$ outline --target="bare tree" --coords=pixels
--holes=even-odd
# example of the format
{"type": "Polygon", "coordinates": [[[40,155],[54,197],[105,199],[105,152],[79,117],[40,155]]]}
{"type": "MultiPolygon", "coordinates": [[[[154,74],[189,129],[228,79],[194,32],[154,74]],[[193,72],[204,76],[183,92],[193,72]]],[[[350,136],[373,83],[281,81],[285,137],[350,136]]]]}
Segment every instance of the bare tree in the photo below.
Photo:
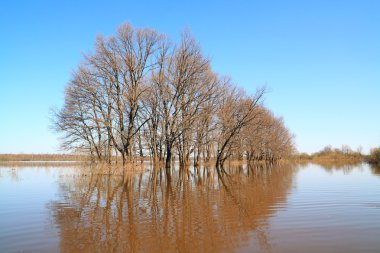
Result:
{"type": "Polygon", "coordinates": [[[90,74],[93,79],[93,84],[99,87],[98,105],[106,125],[108,136],[113,145],[122,155],[123,165],[128,157],[131,162],[134,136],[139,133],[140,128],[145,124],[147,120],[138,121],[141,100],[145,91],[144,84],[146,77],[156,65],[154,55],[157,50],[157,46],[161,36],[154,31],[149,29],[134,30],[128,23],[119,28],[117,36],[108,38],[98,37],[97,41],[95,54],[86,57],[87,63],[91,69],[90,74]]]}
{"type": "Polygon", "coordinates": [[[259,107],[261,104],[265,90],[264,88],[257,90],[255,96],[247,96],[244,91],[236,88],[227,83],[224,87],[224,93],[220,102],[220,106],[218,112],[218,124],[219,136],[217,141],[218,145],[216,157],[216,167],[218,168],[223,165],[224,161],[230,156],[232,144],[237,139],[235,139],[241,131],[244,128],[261,114],[259,107]]]}
{"type": "Polygon", "coordinates": [[[180,162],[183,164],[188,157],[190,152],[189,143],[192,137],[192,131],[197,115],[201,110],[204,104],[214,96],[214,91],[217,87],[217,82],[210,69],[209,60],[203,57],[199,46],[189,34],[186,33],[182,35],[181,43],[178,48],[174,48],[172,51],[166,50],[162,52],[159,68],[154,75],[155,95],[159,98],[158,103],[159,112],[162,122],[162,131],[164,138],[164,142],[166,149],[166,169],[170,169],[174,145],[177,142],[180,162]]]}

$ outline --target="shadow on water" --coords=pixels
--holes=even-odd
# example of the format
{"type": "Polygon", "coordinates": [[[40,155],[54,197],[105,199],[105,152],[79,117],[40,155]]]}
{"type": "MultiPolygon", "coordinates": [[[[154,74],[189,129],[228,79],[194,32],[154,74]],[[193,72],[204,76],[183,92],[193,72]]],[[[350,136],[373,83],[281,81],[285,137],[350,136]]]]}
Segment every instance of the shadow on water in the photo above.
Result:
{"type": "Polygon", "coordinates": [[[249,238],[254,238],[259,248],[268,251],[271,247],[267,232],[269,225],[268,221],[286,202],[287,196],[291,189],[296,170],[294,166],[286,165],[276,168],[258,164],[247,166],[234,166],[226,169],[227,175],[219,177],[215,169],[207,167],[174,170],[169,181],[164,171],[156,168],[150,168],[144,171],[127,175],[123,178],[118,176],[84,173],[64,178],[60,183],[60,200],[51,202],[48,206],[52,215],[52,221],[60,229],[60,252],[202,252],[210,252],[231,251],[247,244],[249,238]]]}

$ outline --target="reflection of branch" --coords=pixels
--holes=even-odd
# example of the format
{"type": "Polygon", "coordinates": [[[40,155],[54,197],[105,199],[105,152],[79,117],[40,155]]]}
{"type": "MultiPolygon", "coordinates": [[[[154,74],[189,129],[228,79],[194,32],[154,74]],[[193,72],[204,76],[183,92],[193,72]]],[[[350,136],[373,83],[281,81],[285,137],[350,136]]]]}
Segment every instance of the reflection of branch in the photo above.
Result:
{"type": "MultiPolygon", "coordinates": [[[[249,212],[236,196],[234,196],[232,192],[229,188],[225,182],[223,177],[219,171],[220,170],[217,170],[218,178],[222,183],[222,185],[227,194],[238,208],[238,211],[244,216],[248,218],[249,216],[249,212]]],[[[271,246],[268,240],[268,236],[266,234],[265,230],[263,230],[258,224],[255,230],[256,234],[258,235],[258,239],[261,247],[267,250],[271,250],[271,246]]],[[[233,182],[230,177],[228,177],[229,183],[233,183],[233,182]]],[[[240,173],[243,171],[239,169],[238,172],[240,173]]],[[[241,194],[237,194],[238,197],[241,194]]]]}
{"type": "Polygon", "coordinates": [[[218,177],[221,182],[223,187],[227,193],[227,194],[232,200],[236,205],[237,206],[239,207],[239,211],[241,211],[247,218],[248,216],[248,211],[241,205],[237,199],[232,193],[232,192],[228,187],[226,183],[225,183],[223,178],[218,170],[217,169],[218,173],[218,177]]]}

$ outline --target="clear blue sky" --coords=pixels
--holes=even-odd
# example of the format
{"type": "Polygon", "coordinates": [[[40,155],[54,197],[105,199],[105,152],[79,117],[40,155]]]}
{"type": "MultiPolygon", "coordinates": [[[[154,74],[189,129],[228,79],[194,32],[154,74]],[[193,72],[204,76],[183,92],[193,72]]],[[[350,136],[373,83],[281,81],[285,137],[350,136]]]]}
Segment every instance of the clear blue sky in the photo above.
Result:
{"type": "Polygon", "coordinates": [[[380,146],[380,1],[354,0],[300,1],[159,1],[0,1],[0,153],[56,153],[59,146],[58,136],[49,129],[49,108],[62,105],[64,88],[70,78],[71,73],[81,60],[82,54],[93,49],[96,34],[111,35],[122,22],[129,22],[136,27],[149,26],[167,34],[176,41],[184,28],[189,28],[201,44],[205,54],[211,57],[214,69],[219,73],[232,76],[235,82],[252,92],[259,86],[266,84],[270,88],[265,103],[276,115],[283,116],[287,125],[296,136],[298,151],[314,152],[329,144],[338,147],[345,143],[356,149],[360,144],[367,153],[371,147],[380,146]]]}

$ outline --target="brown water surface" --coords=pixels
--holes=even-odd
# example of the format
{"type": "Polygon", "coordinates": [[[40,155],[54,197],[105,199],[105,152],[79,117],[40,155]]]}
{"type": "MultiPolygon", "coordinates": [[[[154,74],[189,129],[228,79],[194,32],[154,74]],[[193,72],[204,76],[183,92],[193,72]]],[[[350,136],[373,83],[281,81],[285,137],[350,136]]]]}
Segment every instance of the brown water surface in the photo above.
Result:
{"type": "Polygon", "coordinates": [[[0,167],[0,252],[349,252],[380,252],[380,177],[377,169],[363,164],[342,166],[284,165],[273,167],[259,165],[251,166],[232,166],[227,169],[228,174],[220,178],[213,168],[189,169],[182,174],[175,170],[169,182],[164,172],[147,167],[143,172],[131,173],[125,177],[94,174],[87,169],[73,166],[30,167],[0,167]]]}

